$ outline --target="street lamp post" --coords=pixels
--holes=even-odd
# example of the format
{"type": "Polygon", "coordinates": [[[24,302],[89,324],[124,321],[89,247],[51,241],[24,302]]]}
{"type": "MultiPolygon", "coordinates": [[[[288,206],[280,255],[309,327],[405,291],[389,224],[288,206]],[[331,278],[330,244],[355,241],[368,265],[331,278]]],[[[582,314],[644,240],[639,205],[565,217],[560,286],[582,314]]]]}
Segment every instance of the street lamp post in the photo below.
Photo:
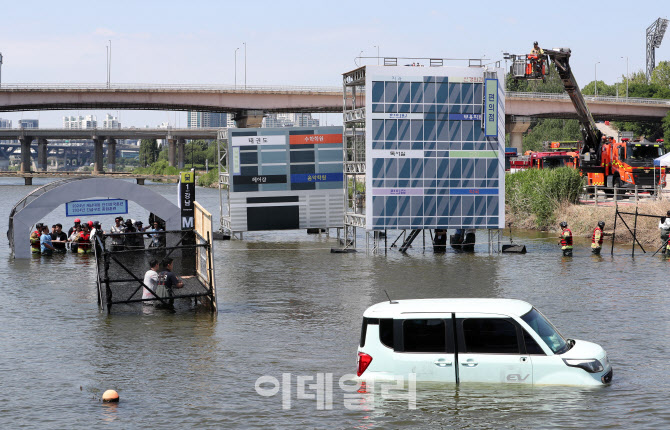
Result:
{"type": "Polygon", "coordinates": [[[378,48],[377,49],[377,55],[378,65],[380,64],[380,60],[379,47],[380,46],[376,45],[372,47],[378,48]]]}
{"type": "Polygon", "coordinates": [[[597,64],[601,63],[600,62],[596,62],[594,66],[594,77],[595,91],[594,91],[596,98],[597,96],[597,64]]]}
{"type": "Polygon", "coordinates": [[[246,91],[247,85],[247,55],[246,42],[243,42],[244,48],[244,87],[246,91]]]}
{"type": "Polygon", "coordinates": [[[111,40],[109,40],[108,61],[108,88],[110,87],[111,83],[111,69],[112,51],[112,47],[111,40]]]}
{"type": "Polygon", "coordinates": [[[234,52],[234,67],[235,71],[234,72],[234,85],[236,89],[236,74],[237,70],[236,65],[237,52],[239,49],[239,47],[237,47],[234,52]]]}
{"type": "MultiPolygon", "coordinates": [[[[626,98],[628,98],[628,85],[629,79],[628,72],[629,74],[628,67],[628,56],[625,57],[626,59],[626,98]]],[[[621,59],[625,58],[623,56],[622,55],[621,59]]]]}
{"type": "Polygon", "coordinates": [[[3,57],[1,51],[0,54],[0,88],[1,86],[1,69],[3,61],[3,57]]]}

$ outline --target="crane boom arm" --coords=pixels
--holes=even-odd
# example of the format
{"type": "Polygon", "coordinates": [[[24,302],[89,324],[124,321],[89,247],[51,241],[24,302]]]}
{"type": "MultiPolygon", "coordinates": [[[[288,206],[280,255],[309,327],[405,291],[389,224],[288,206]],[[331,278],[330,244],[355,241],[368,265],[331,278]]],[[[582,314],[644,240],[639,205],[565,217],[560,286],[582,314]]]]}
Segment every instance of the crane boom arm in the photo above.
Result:
{"type": "Polygon", "coordinates": [[[602,133],[597,128],[595,122],[585,101],[570,67],[569,60],[571,53],[570,49],[564,48],[550,50],[544,50],[544,52],[554,64],[557,69],[565,90],[568,94],[576,110],[579,122],[581,126],[584,142],[581,152],[582,155],[589,154],[596,158],[584,157],[584,161],[589,162],[599,162],[600,156],[599,151],[602,133]]]}

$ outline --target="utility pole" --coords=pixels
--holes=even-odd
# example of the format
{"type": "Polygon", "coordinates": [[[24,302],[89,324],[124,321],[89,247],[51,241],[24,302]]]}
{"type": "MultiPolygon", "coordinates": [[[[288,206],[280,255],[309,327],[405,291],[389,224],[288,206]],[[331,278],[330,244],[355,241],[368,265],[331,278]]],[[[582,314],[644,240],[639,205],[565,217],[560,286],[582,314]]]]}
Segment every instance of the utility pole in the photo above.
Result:
{"type": "Polygon", "coordinates": [[[600,62],[596,62],[594,66],[594,77],[595,91],[595,95],[597,98],[597,64],[601,63],[600,62]]]}
{"type": "MultiPolygon", "coordinates": [[[[629,79],[628,72],[629,74],[628,67],[628,56],[625,57],[626,59],[626,98],[628,98],[628,85],[629,79]]],[[[622,55],[621,59],[625,58],[623,56],[622,55]]]]}
{"type": "Polygon", "coordinates": [[[378,48],[377,49],[377,56],[378,64],[376,65],[380,65],[380,60],[379,47],[380,46],[376,45],[372,47],[378,48]]]}
{"type": "Polygon", "coordinates": [[[3,56],[1,52],[0,53],[0,88],[1,86],[1,71],[3,60],[3,56]]]}
{"type": "Polygon", "coordinates": [[[236,89],[236,74],[237,70],[236,65],[237,52],[239,49],[239,47],[237,47],[234,52],[234,65],[235,71],[234,76],[234,85],[236,89]]]}
{"type": "Polygon", "coordinates": [[[110,88],[111,84],[111,69],[112,49],[112,45],[111,40],[108,40],[109,44],[108,49],[108,55],[107,76],[107,87],[110,88]]]}
{"type": "Polygon", "coordinates": [[[247,85],[247,55],[246,42],[243,42],[244,48],[244,87],[246,91],[247,85]]]}

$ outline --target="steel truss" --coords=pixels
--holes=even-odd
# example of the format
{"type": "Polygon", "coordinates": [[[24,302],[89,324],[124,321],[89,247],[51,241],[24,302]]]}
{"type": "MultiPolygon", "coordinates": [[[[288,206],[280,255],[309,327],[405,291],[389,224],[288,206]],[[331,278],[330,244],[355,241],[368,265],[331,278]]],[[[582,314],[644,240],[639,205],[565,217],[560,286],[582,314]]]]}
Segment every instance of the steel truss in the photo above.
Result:
{"type": "Polygon", "coordinates": [[[649,26],[646,31],[646,78],[649,83],[655,66],[655,48],[660,47],[662,41],[668,24],[668,19],[659,18],[649,26]]]}

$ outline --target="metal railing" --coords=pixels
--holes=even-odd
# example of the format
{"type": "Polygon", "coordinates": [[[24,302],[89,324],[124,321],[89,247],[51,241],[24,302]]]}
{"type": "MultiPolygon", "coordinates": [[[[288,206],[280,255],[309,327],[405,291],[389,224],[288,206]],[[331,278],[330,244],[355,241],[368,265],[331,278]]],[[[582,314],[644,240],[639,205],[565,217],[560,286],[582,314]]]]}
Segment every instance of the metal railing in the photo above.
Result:
{"type": "Polygon", "coordinates": [[[59,90],[101,90],[108,91],[131,90],[164,91],[210,91],[215,92],[219,91],[228,92],[292,92],[315,93],[342,93],[342,88],[338,86],[289,86],[285,85],[269,86],[236,85],[198,84],[160,84],[132,83],[112,84],[108,85],[104,83],[73,83],[69,84],[51,83],[32,83],[10,84],[3,83],[0,92],[22,90],[38,90],[42,91],[59,90]]]}
{"type": "MultiPolygon", "coordinates": [[[[295,86],[281,85],[271,86],[245,85],[189,84],[158,84],[136,83],[111,84],[99,83],[73,83],[69,84],[51,83],[35,83],[7,84],[3,83],[0,92],[23,91],[31,91],[35,90],[44,91],[76,90],[113,91],[168,91],[189,92],[193,91],[216,92],[253,93],[259,92],[274,93],[307,93],[330,94],[342,94],[342,88],[338,86],[295,86]]],[[[583,96],[587,102],[597,102],[629,104],[670,105],[670,100],[662,99],[627,97],[597,96],[583,96]]],[[[570,100],[566,93],[550,93],[516,92],[508,91],[505,96],[510,99],[570,100]]]]}
{"type": "Polygon", "coordinates": [[[580,199],[583,202],[593,202],[596,206],[602,203],[615,202],[624,198],[632,199],[636,202],[643,200],[652,200],[663,199],[666,192],[661,187],[649,188],[639,188],[637,185],[632,188],[622,188],[616,187],[612,188],[604,186],[587,185],[583,187],[580,199]]]}
{"type": "MultiPolygon", "coordinates": [[[[667,105],[670,105],[670,100],[664,99],[660,99],[627,97],[595,96],[584,96],[584,99],[589,102],[603,102],[610,103],[633,104],[667,105]]],[[[506,93],[506,99],[539,99],[566,100],[570,100],[569,96],[564,93],[543,93],[521,92],[510,92],[512,91],[506,93]]]]}

